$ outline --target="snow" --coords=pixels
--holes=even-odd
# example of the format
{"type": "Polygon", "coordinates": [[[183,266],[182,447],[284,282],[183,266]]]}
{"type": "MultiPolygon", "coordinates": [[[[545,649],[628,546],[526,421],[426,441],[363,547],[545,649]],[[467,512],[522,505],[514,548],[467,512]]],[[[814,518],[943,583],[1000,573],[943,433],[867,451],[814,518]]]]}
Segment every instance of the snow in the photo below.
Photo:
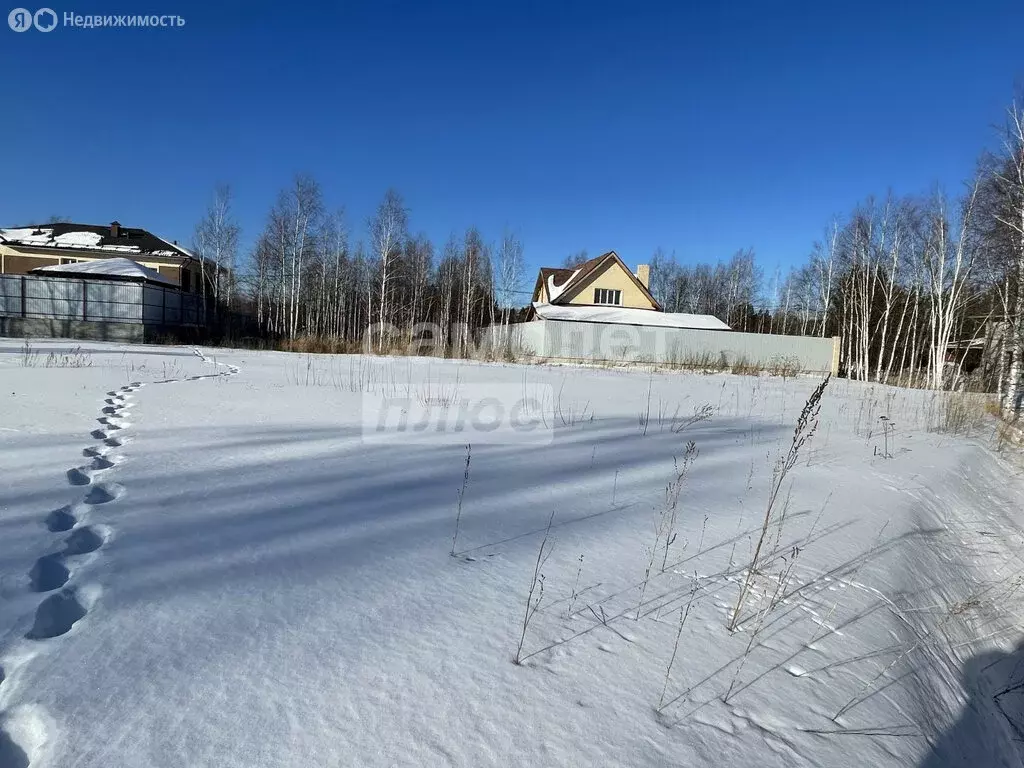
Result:
{"type": "Polygon", "coordinates": [[[25,245],[49,245],[53,237],[53,232],[52,228],[13,228],[9,229],[0,229],[0,236],[6,241],[24,244],[25,245]]]}
{"type": "Polygon", "coordinates": [[[82,231],[70,232],[54,237],[52,245],[56,247],[72,247],[95,248],[99,245],[102,239],[101,235],[95,233],[82,231]]]}
{"type": "Polygon", "coordinates": [[[164,251],[157,251],[153,254],[165,255],[179,257],[182,253],[191,258],[197,259],[194,253],[182,246],[174,243],[172,241],[162,237],[153,235],[169,246],[168,250],[164,251]]]}
{"type": "Polygon", "coordinates": [[[534,302],[533,306],[541,319],[612,323],[633,325],[718,330],[730,330],[728,325],[714,316],[682,313],[667,313],[641,309],[611,306],[555,305],[547,303],[534,302]]]}
{"type": "Polygon", "coordinates": [[[88,262],[80,262],[63,265],[52,265],[35,268],[33,272],[44,272],[56,275],[67,274],[78,275],[85,274],[99,276],[112,276],[141,279],[174,287],[178,287],[174,282],[160,275],[157,271],[126,258],[117,257],[88,262]]]}
{"type": "Polygon", "coordinates": [[[759,531],[775,458],[786,449],[813,380],[485,364],[424,358],[375,358],[50,341],[0,340],[3,419],[0,423],[0,765],[6,766],[423,766],[871,766],[1020,765],[1013,717],[1020,715],[1019,685],[1023,479],[984,439],[939,434],[942,400],[928,393],[834,380],[825,391],[819,427],[785,486],[786,522],[768,533],[773,562],[766,568],[734,634],[725,627],[759,531]],[[360,438],[368,394],[433,401],[494,384],[542,400],[549,444],[473,444],[455,557],[449,555],[467,451],[461,443],[369,445],[360,438]],[[689,439],[700,449],[680,496],[677,536],[663,562],[659,548],[643,599],[639,595],[666,486],[689,439]],[[543,598],[526,634],[524,664],[513,663],[533,568],[553,510],[543,598]],[[882,415],[896,424],[883,457],[882,415]],[[712,418],[679,427],[705,403],[712,418]]]}
{"type": "Polygon", "coordinates": [[[554,283],[554,275],[549,275],[547,281],[547,291],[549,302],[555,301],[573,281],[579,273],[580,269],[576,269],[568,279],[559,286],[554,283]]]}
{"type": "Polygon", "coordinates": [[[0,229],[0,239],[14,244],[38,247],[50,247],[70,249],[83,249],[122,253],[138,254],[142,252],[138,246],[132,245],[100,245],[102,236],[92,232],[84,231],[73,231],[54,236],[52,228],[43,227],[33,228],[0,229]]]}

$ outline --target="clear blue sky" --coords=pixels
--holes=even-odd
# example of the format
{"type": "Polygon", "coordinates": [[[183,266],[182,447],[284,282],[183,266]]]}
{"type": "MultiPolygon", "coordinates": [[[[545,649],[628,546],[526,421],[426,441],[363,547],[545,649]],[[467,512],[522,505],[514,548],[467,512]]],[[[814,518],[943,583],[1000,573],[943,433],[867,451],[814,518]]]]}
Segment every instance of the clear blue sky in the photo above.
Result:
{"type": "Polygon", "coordinates": [[[66,29],[18,34],[0,27],[0,67],[5,83],[0,133],[4,148],[0,225],[24,224],[56,214],[89,224],[119,220],[187,243],[217,181],[232,183],[247,250],[277,193],[298,171],[310,172],[322,183],[329,206],[345,205],[356,240],[387,186],[398,188],[410,208],[412,228],[430,236],[440,250],[449,233],[475,224],[493,241],[506,225],[520,232],[531,269],[585,248],[593,255],[614,248],[630,265],[646,260],[658,245],[686,260],[713,260],[752,246],[767,271],[802,260],[831,217],[872,193],[927,191],[935,182],[957,192],[1024,76],[1024,2],[693,3],[568,2],[420,4],[367,1],[314,4],[149,1],[52,7],[59,13],[180,13],[188,23],[181,29],[66,29]]]}

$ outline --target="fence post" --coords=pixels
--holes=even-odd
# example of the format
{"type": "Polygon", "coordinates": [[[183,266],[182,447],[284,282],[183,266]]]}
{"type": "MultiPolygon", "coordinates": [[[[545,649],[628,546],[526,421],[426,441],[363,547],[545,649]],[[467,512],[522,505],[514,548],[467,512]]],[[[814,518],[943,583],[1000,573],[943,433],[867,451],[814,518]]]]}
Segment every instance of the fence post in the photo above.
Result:
{"type": "Polygon", "coordinates": [[[21,279],[21,314],[22,318],[25,318],[27,313],[26,310],[26,276],[22,274],[21,279]]]}
{"type": "Polygon", "coordinates": [[[82,318],[83,322],[87,320],[88,305],[87,304],[87,287],[86,280],[82,279],[81,281],[82,297],[82,318]]]}

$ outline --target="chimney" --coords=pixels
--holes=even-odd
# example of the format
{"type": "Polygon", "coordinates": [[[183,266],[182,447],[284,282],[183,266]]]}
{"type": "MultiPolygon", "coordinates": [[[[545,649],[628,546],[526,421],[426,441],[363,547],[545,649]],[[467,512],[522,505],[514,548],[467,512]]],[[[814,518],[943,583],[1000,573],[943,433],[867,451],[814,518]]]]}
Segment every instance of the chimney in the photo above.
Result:
{"type": "Polygon", "coordinates": [[[645,264],[641,264],[637,266],[636,276],[639,281],[644,287],[649,289],[649,281],[650,277],[649,272],[649,265],[645,264]]]}
{"type": "Polygon", "coordinates": [[[117,239],[120,235],[120,226],[119,222],[115,220],[110,225],[110,237],[113,239],[117,239]]]}

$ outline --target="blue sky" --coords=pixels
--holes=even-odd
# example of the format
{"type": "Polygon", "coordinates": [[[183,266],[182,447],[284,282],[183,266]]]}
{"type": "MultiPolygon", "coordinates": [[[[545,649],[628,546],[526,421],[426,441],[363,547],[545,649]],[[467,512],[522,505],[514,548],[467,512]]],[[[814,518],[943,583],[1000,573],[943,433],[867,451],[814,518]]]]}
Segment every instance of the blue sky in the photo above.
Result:
{"type": "Polygon", "coordinates": [[[178,13],[188,21],[182,29],[58,29],[48,34],[0,29],[0,67],[6,86],[0,130],[4,153],[0,224],[25,224],[56,214],[91,224],[118,220],[187,242],[217,182],[233,184],[245,247],[252,243],[276,194],[299,171],[318,178],[330,206],[346,206],[355,240],[363,234],[367,217],[390,185],[404,194],[414,230],[426,233],[440,249],[450,232],[476,224],[491,241],[507,226],[520,232],[530,269],[586,248],[592,255],[615,248],[629,265],[645,261],[659,245],[685,261],[724,259],[739,248],[754,247],[766,272],[802,260],[834,214],[842,214],[869,194],[924,192],[936,184],[958,192],[1024,76],[1023,3],[727,3],[535,2],[283,4],[283,2],[144,2],[53,6],[58,13],[178,13]]]}

